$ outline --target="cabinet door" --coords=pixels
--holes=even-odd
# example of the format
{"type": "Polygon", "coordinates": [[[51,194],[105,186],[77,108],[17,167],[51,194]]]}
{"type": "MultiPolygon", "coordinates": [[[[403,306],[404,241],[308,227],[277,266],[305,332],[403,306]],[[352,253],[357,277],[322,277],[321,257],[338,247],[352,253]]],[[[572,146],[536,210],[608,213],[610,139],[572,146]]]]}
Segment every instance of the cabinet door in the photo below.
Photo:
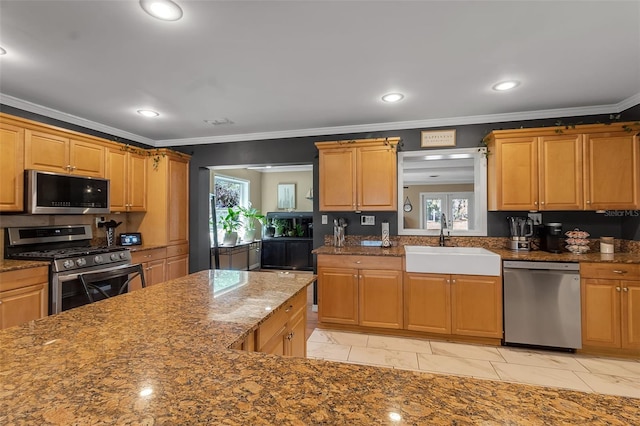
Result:
{"type": "Polygon", "coordinates": [[[356,211],[356,174],[355,170],[356,160],[356,151],[352,148],[323,149],[319,150],[319,207],[320,211],[356,211]]]}
{"type": "MultiPolygon", "coordinates": [[[[128,180],[126,188],[127,188],[127,211],[146,211],[147,207],[147,160],[145,156],[131,152],[127,153],[128,161],[128,168],[127,172],[128,180]]],[[[171,196],[178,195],[176,194],[171,194],[171,196]]]]}
{"type": "Polygon", "coordinates": [[[0,212],[20,212],[24,210],[24,200],[23,196],[24,188],[24,130],[19,127],[2,123],[0,126],[0,151],[2,154],[0,157],[0,212]]]}
{"type": "Polygon", "coordinates": [[[275,335],[271,340],[262,347],[260,351],[263,352],[274,355],[284,356],[286,353],[288,345],[288,331],[284,326],[280,332],[275,335]]]}
{"type": "Polygon", "coordinates": [[[288,327],[286,355],[296,357],[306,358],[306,307],[302,310],[289,321],[288,327]]]}
{"type": "Polygon", "coordinates": [[[69,139],[55,135],[37,131],[25,130],[25,169],[33,169],[45,171],[50,171],[58,173],[64,173],[69,172],[69,139]]]}
{"type": "Polygon", "coordinates": [[[312,249],[312,241],[304,241],[287,241],[286,246],[286,263],[283,264],[288,268],[299,270],[311,270],[313,267],[311,251],[312,249]]]}
{"type": "Polygon", "coordinates": [[[489,186],[488,190],[490,194],[489,199],[492,199],[491,191],[497,191],[495,199],[497,203],[495,210],[538,210],[538,160],[537,137],[523,137],[521,138],[509,138],[496,140],[495,149],[495,158],[491,160],[496,162],[496,187],[489,186]]]}
{"type": "Polygon", "coordinates": [[[105,175],[110,181],[110,208],[111,212],[127,212],[127,186],[128,182],[127,169],[127,165],[128,157],[126,152],[120,149],[108,148],[106,155],[106,170],[105,175]]]}
{"type": "Polygon", "coordinates": [[[0,292],[0,329],[6,328],[22,324],[26,322],[47,316],[48,310],[48,282],[12,290],[0,292]]]}
{"type": "Polygon", "coordinates": [[[320,322],[358,325],[358,270],[347,268],[324,268],[318,268],[318,318],[320,322]]]}
{"type": "Polygon", "coordinates": [[[146,285],[149,286],[161,283],[165,281],[166,271],[166,259],[161,259],[148,262],[145,271],[145,277],[146,285]]]}
{"type": "Polygon", "coordinates": [[[166,280],[169,280],[182,277],[188,275],[188,271],[189,261],[188,255],[179,256],[173,257],[168,258],[166,263],[167,269],[166,280]]]}
{"type": "Polygon", "coordinates": [[[502,282],[501,277],[464,275],[451,275],[452,334],[469,336],[503,338],[503,332],[502,318],[503,314],[502,303],[502,282]]]}
{"type": "Polygon", "coordinates": [[[356,165],[357,181],[357,203],[356,210],[369,211],[395,211],[397,208],[397,160],[395,148],[387,146],[380,147],[363,147],[357,148],[357,160],[356,165]]]}
{"type": "Polygon", "coordinates": [[[262,244],[262,248],[261,259],[262,267],[267,268],[274,268],[283,267],[286,263],[286,245],[285,241],[263,240],[262,244]]]}
{"type": "Polygon", "coordinates": [[[71,173],[83,176],[101,177],[105,177],[105,147],[94,142],[71,139],[69,147],[69,162],[72,167],[71,173]]]}
{"type": "Polygon", "coordinates": [[[380,270],[359,270],[359,325],[370,327],[397,329],[403,329],[403,306],[402,271],[380,270]]]}
{"type": "Polygon", "coordinates": [[[618,280],[592,279],[583,278],[581,282],[582,320],[582,341],[584,346],[591,346],[617,348],[621,347],[621,326],[620,298],[621,288],[618,280]]]}
{"type": "Polygon", "coordinates": [[[188,242],[188,227],[189,219],[188,215],[189,193],[189,186],[188,182],[189,166],[187,162],[171,159],[168,162],[169,178],[169,186],[168,190],[170,195],[169,210],[168,244],[179,244],[188,242]]]}
{"type": "Polygon", "coordinates": [[[583,194],[583,172],[582,135],[559,135],[540,137],[538,141],[539,165],[539,210],[580,210],[584,209],[583,194]]]}
{"type": "Polygon", "coordinates": [[[451,334],[451,295],[448,275],[436,274],[405,273],[404,278],[405,329],[410,330],[441,334],[451,334]]]}
{"type": "Polygon", "coordinates": [[[622,281],[621,316],[622,321],[621,326],[622,347],[630,349],[640,349],[640,281],[622,281]]]}
{"type": "Polygon", "coordinates": [[[611,209],[637,209],[640,205],[640,139],[632,134],[585,135],[585,166],[586,185],[585,189],[586,209],[590,210],[611,209]]]}

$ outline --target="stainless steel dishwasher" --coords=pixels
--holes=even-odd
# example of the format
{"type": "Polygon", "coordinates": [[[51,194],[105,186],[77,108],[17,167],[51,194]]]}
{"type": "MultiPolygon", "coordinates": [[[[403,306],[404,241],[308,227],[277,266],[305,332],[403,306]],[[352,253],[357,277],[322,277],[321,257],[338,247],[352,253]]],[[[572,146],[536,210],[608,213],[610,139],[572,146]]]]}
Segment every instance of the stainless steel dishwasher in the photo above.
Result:
{"type": "Polygon", "coordinates": [[[505,344],[533,345],[567,349],[581,349],[581,313],[579,263],[518,261],[503,261],[504,295],[504,310],[505,344]]]}

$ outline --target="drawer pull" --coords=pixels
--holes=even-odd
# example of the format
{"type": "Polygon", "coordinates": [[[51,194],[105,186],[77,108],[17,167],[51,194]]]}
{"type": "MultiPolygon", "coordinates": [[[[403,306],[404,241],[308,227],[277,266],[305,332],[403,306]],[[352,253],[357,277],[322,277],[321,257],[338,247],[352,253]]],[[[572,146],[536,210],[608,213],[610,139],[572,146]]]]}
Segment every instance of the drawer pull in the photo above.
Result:
{"type": "Polygon", "coordinates": [[[628,272],[625,270],[613,270],[614,273],[619,274],[625,274],[628,272]]]}
{"type": "Polygon", "coordinates": [[[358,264],[361,264],[361,261],[359,260],[354,263],[358,264]]]}
{"type": "Polygon", "coordinates": [[[621,288],[620,287],[616,287],[616,291],[620,292],[621,290],[621,288]]]}
{"type": "Polygon", "coordinates": [[[293,307],[293,305],[289,305],[289,306],[285,311],[285,313],[287,313],[291,311],[293,307]]]}
{"type": "Polygon", "coordinates": [[[624,292],[628,292],[628,288],[624,287],[626,288],[623,288],[623,290],[624,292]]]}

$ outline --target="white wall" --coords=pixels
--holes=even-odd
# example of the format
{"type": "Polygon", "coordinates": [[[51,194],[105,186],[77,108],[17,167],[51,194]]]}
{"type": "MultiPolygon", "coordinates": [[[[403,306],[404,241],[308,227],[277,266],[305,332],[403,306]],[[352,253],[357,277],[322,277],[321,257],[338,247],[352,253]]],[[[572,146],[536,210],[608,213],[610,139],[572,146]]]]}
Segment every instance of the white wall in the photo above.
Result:
{"type": "Polygon", "coordinates": [[[262,173],[262,202],[263,212],[270,212],[285,211],[277,208],[277,188],[279,183],[295,184],[296,196],[296,202],[295,211],[304,211],[309,212],[313,211],[313,200],[306,199],[305,196],[309,190],[313,185],[313,174],[311,170],[304,172],[284,172],[262,173]]]}

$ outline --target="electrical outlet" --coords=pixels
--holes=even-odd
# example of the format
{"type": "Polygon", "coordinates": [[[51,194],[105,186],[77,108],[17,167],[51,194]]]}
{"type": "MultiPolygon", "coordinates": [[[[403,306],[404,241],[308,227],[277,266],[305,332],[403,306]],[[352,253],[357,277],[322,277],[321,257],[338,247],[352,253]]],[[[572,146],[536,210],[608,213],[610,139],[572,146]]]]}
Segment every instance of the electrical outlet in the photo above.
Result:
{"type": "Polygon", "coordinates": [[[98,227],[100,222],[104,222],[104,217],[95,217],[95,222],[96,228],[98,227]]]}
{"type": "Polygon", "coordinates": [[[531,220],[532,218],[533,224],[534,226],[543,224],[542,223],[542,213],[528,213],[528,216],[531,220]]]}
{"type": "Polygon", "coordinates": [[[326,225],[328,224],[328,215],[323,214],[322,216],[321,214],[321,224],[326,225]]]}
{"type": "Polygon", "coordinates": [[[370,226],[375,225],[375,216],[363,215],[361,217],[361,225],[370,226]]]}

